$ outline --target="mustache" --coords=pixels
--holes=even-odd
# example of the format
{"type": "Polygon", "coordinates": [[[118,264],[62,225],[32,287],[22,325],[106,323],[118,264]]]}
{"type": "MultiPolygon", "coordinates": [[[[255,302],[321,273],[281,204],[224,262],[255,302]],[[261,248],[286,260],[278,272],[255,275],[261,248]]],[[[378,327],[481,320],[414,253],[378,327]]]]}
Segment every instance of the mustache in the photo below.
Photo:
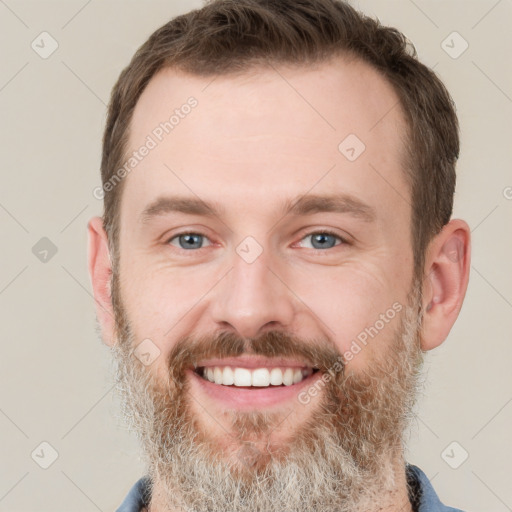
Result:
{"type": "Polygon", "coordinates": [[[343,358],[332,341],[328,339],[319,339],[305,340],[292,336],[280,331],[275,330],[266,332],[257,338],[242,338],[232,332],[222,332],[215,336],[210,335],[188,336],[180,339],[169,353],[167,360],[167,365],[172,379],[179,388],[183,386],[186,378],[185,370],[194,368],[194,364],[200,360],[257,355],[269,358],[277,357],[296,358],[306,361],[309,366],[316,368],[325,373],[336,364],[342,366],[341,373],[344,373],[345,363],[343,358]]]}

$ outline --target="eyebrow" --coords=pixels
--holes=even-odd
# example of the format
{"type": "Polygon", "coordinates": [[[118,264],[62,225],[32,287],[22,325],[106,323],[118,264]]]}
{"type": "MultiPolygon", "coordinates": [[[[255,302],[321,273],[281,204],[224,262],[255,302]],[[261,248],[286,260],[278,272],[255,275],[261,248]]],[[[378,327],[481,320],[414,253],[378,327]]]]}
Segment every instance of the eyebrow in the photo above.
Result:
{"type": "MultiPolygon", "coordinates": [[[[370,223],[375,221],[376,215],[375,209],[352,195],[344,193],[324,195],[309,194],[288,200],[283,204],[283,213],[298,216],[304,216],[316,213],[328,212],[349,214],[366,222],[370,223]]],[[[157,198],[144,209],[139,218],[139,223],[148,224],[153,218],[171,213],[178,213],[221,218],[225,213],[225,209],[219,202],[206,202],[198,198],[179,196],[163,196],[157,198]]]]}

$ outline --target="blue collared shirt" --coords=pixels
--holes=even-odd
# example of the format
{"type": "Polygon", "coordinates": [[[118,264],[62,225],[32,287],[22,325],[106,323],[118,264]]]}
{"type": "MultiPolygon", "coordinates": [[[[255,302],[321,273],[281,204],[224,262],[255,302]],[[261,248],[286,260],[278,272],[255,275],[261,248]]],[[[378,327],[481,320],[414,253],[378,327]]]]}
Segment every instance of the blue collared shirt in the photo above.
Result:
{"type": "MultiPolygon", "coordinates": [[[[442,504],[431,484],[428,478],[422,470],[412,464],[406,464],[406,475],[410,490],[410,498],[414,512],[462,512],[461,510],[449,507],[442,504]]],[[[149,489],[149,478],[146,476],[138,480],[131,489],[123,502],[116,512],[141,512],[143,508],[148,506],[150,500],[149,489]]]]}

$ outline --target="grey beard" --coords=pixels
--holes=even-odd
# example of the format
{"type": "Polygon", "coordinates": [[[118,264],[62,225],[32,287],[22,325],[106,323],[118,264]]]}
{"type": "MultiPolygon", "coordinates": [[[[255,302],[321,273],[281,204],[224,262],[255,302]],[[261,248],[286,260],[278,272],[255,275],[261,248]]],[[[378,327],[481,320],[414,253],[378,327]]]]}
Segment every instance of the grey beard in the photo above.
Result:
{"type": "Polygon", "coordinates": [[[386,494],[392,494],[397,488],[396,469],[405,448],[403,434],[413,416],[412,412],[420,382],[423,354],[420,348],[421,312],[418,307],[421,291],[415,285],[410,303],[404,308],[394,340],[383,361],[374,360],[363,376],[345,376],[343,371],[323,387],[321,405],[310,412],[310,417],[294,434],[282,451],[270,454],[262,451],[259,444],[247,442],[247,432],[264,433],[271,430],[275,417],[264,412],[231,413],[233,428],[238,432],[239,448],[236,455],[227,459],[219,455],[218,447],[190,414],[187,386],[179,390],[169,377],[165,383],[159,383],[133,356],[134,337],[129,324],[124,325],[124,339],[113,347],[117,391],[121,399],[123,418],[140,440],[153,489],[159,492],[158,502],[166,511],[207,512],[310,512],[314,510],[325,512],[352,512],[373,510],[386,494]]]}

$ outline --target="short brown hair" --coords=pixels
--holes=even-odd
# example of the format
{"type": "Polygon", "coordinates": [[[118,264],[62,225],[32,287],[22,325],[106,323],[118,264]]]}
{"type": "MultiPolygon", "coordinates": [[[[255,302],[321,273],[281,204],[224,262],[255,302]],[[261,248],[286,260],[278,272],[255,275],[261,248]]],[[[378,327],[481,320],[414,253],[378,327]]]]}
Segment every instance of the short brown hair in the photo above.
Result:
{"type": "Polygon", "coordinates": [[[407,124],[405,170],[411,193],[412,218],[411,227],[415,277],[422,277],[426,247],[430,241],[451,218],[455,186],[455,166],[459,153],[459,129],[453,101],[442,82],[433,71],[418,61],[414,47],[402,33],[360,13],[342,0],[213,0],[198,9],[176,17],[154,32],[137,51],[129,64],[122,72],[112,91],[104,134],[101,170],[104,193],[104,225],[107,233],[114,269],[118,266],[119,214],[124,180],[107,191],[104,186],[125,161],[130,122],[137,102],[148,82],[163,67],[172,67],[201,76],[227,75],[241,73],[259,64],[276,63],[307,65],[341,54],[349,55],[369,64],[390,82],[398,96],[407,124]]]}

